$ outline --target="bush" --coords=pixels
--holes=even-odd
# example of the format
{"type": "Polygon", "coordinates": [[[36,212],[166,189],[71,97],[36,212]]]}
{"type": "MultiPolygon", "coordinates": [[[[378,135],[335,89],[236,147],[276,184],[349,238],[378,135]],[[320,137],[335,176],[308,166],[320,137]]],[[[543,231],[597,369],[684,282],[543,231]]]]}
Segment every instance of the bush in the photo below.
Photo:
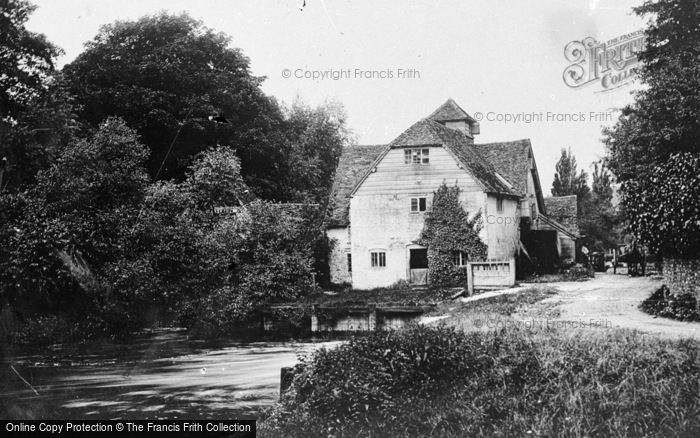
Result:
{"type": "Polygon", "coordinates": [[[652,315],[685,321],[700,321],[700,315],[698,312],[698,305],[697,300],[694,295],[689,293],[676,295],[671,293],[667,286],[664,285],[656,291],[640,305],[641,310],[652,315]]]}
{"type": "Polygon", "coordinates": [[[484,349],[477,339],[465,337],[450,328],[426,329],[422,327],[415,327],[403,332],[378,332],[363,338],[357,338],[338,348],[329,350],[323,349],[306,362],[301,362],[295,369],[295,376],[291,389],[283,395],[281,407],[275,416],[276,421],[293,422],[299,429],[300,436],[317,435],[323,431],[332,433],[350,429],[365,430],[393,423],[396,417],[435,392],[449,389],[455,381],[455,377],[467,379],[470,373],[486,367],[490,360],[485,356],[474,353],[484,349]]]}
{"type": "Polygon", "coordinates": [[[321,350],[296,366],[293,383],[259,426],[260,437],[354,436],[438,436],[442,437],[491,436],[696,436],[700,433],[700,398],[700,350],[697,342],[656,340],[625,331],[605,331],[597,334],[542,329],[533,331],[515,327],[498,331],[463,333],[443,328],[414,327],[404,332],[376,333],[364,338],[355,339],[332,350],[321,350]]]}

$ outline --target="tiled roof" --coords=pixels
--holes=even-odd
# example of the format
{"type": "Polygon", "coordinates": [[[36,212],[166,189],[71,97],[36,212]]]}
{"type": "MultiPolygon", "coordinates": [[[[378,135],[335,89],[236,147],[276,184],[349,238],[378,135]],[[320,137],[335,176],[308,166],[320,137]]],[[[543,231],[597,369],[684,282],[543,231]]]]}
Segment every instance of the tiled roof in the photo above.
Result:
{"type": "Polygon", "coordinates": [[[549,197],[544,199],[547,215],[549,217],[562,224],[576,234],[579,234],[577,210],[577,195],[568,195],[570,196],[549,197]]]}
{"type": "Polygon", "coordinates": [[[530,161],[529,157],[531,146],[529,138],[515,141],[480,144],[474,145],[481,155],[487,159],[500,175],[507,179],[514,187],[517,192],[521,194],[527,193],[527,177],[530,170],[530,161]]]}
{"type": "Polygon", "coordinates": [[[386,145],[356,145],[345,147],[341,155],[336,172],[331,196],[328,207],[328,211],[327,226],[347,226],[349,222],[349,215],[350,195],[354,187],[362,178],[375,160],[386,147],[386,145]]]}
{"type": "Polygon", "coordinates": [[[442,105],[426,118],[436,121],[441,122],[449,121],[466,120],[471,123],[476,121],[457,104],[454,100],[450,98],[442,105]]]}

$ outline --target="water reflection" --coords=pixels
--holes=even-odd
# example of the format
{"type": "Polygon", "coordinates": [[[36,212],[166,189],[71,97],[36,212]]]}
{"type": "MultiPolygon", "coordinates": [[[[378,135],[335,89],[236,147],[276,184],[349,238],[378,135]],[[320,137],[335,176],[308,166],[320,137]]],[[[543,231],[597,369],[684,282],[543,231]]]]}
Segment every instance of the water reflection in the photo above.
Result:
{"type": "Polygon", "coordinates": [[[164,330],[137,337],[128,344],[97,344],[90,346],[59,347],[41,352],[10,352],[3,359],[2,385],[0,395],[3,417],[27,419],[68,418],[75,419],[256,418],[263,409],[273,404],[279,393],[280,368],[293,365],[300,354],[306,354],[321,346],[333,346],[338,342],[265,342],[243,343],[232,341],[201,341],[188,339],[184,331],[164,330]],[[17,377],[6,371],[11,365],[39,392],[39,397],[17,377]]]}

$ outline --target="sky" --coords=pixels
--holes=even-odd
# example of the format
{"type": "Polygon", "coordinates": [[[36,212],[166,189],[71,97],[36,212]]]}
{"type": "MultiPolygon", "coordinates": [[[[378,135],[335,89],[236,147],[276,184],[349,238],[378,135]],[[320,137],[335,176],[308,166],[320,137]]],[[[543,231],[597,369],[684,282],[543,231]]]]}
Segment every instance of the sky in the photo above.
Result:
{"type": "Polygon", "coordinates": [[[549,193],[561,148],[570,148],[582,169],[592,173],[591,163],[604,155],[601,128],[613,124],[620,108],[634,100],[631,93],[641,87],[636,80],[606,89],[599,80],[573,89],[564,82],[564,70],[576,60],[564,56],[567,44],[590,37],[602,43],[642,30],[645,21],[630,10],[643,0],[538,0],[370,1],[292,0],[246,1],[214,0],[33,0],[38,7],[26,27],[44,34],[64,51],[58,66],[71,62],[96,35],[100,26],[119,20],[130,20],[162,11],[177,13],[185,11],[208,27],[232,36],[231,46],[240,48],[249,59],[253,75],[267,77],[262,86],[264,92],[289,105],[298,98],[313,106],[331,100],[344,105],[348,124],[358,144],[386,144],[451,97],[469,114],[480,120],[480,133],[474,141],[480,143],[530,138],[545,194],[549,193]]]}

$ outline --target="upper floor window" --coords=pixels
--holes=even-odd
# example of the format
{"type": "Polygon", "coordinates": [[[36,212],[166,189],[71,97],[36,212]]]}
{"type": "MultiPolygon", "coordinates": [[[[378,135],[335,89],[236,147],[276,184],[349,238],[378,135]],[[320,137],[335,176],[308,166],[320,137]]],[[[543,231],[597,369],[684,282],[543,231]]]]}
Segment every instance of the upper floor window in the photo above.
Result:
{"type": "Polygon", "coordinates": [[[427,207],[427,198],[425,197],[413,197],[411,198],[411,202],[410,211],[413,213],[422,212],[426,211],[427,207]]]}
{"type": "Polygon", "coordinates": [[[386,265],[386,253],[382,251],[377,251],[375,252],[371,252],[371,267],[385,267],[386,265]]]}
{"type": "Polygon", "coordinates": [[[404,152],[405,160],[405,164],[414,164],[425,165],[429,164],[429,148],[423,148],[421,149],[405,149],[404,152]]]}
{"type": "Polygon", "coordinates": [[[347,261],[347,271],[350,273],[352,273],[352,255],[351,253],[347,253],[346,255],[347,261]]]}
{"type": "Polygon", "coordinates": [[[496,208],[498,214],[503,213],[503,198],[501,197],[497,197],[496,200],[496,208]]]}

